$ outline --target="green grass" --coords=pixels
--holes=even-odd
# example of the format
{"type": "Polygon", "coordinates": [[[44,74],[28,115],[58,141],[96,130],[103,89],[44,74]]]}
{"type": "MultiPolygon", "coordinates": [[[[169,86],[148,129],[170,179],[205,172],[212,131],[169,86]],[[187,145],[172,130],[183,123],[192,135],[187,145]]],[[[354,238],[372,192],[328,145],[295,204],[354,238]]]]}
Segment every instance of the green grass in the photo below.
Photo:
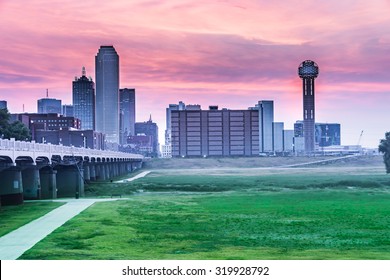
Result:
{"type": "MultiPolygon", "coordinates": [[[[167,175],[163,173],[156,173],[128,184],[121,184],[118,188],[137,190],[141,188],[144,192],[116,202],[103,202],[95,204],[57,230],[24,254],[21,259],[390,259],[390,178],[382,174],[363,175],[344,173],[339,169],[335,174],[290,171],[280,174],[271,174],[258,176],[245,174],[207,175],[167,175]]],[[[104,196],[105,188],[102,183],[99,190],[104,196]]]]}
{"type": "Polygon", "coordinates": [[[2,236],[46,214],[56,208],[64,204],[65,203],[53,202],[37,202],[26,202],[22,205],[12,206],[4,206],[0,207],[0,236],[2,236]]]}
{"type": "Polygon", "coordinates": [[[390,189],[390,177],[380,174],[365,175],[335,174],[331,173],[317,174],[313,176],[313,172],[307,173],[293,173],[289,170],[278,174],[270,174],[259,176],[241,176],[226,170],[226,174],[212,175],[176,175],[154,172],[148,176],[129,183],[91,183],[86,190],[86,196],[109,196],[113,193],[119,193],[125,195],[132,195],[140,190],[144,191],[173,192],[171,191],[188,192],[214,192],[237,191],[279,191],[282,189],[295,189],[299,190],[316,189],[349,189],[353,188],[374,189],[390,189]]]}

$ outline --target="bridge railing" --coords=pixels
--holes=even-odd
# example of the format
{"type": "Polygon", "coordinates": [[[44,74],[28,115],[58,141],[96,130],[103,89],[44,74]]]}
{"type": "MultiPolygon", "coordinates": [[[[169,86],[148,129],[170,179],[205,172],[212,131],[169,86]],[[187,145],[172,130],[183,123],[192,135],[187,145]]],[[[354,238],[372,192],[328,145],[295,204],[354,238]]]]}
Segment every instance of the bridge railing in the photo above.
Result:
{"type": "Polygon", "coordinates": [[[99,150],[69,146],[58,145],[38,143],[34,141],[29,142],[21,141],[17,141],[11,138],[11,140],[5,139],[0,139],[0,150],[17,151],[36,152],[47,153],[51,156],[52,155],[69,156],[76,156],[103,157],[126,158],[141,159],[145,158],[141,155],[105,150],[99,150]]]}

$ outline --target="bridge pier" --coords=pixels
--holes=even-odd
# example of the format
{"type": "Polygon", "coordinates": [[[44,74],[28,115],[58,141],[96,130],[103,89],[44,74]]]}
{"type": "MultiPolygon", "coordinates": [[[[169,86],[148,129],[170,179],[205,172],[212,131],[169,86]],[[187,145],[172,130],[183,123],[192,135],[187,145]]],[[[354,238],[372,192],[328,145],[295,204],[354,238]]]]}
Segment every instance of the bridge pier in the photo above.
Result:
{"type": "Polygon", "coordinates": [[[82,167],[76,168],[78,167],[73,165],[71,166],[59,166],[57,169],[57,190],[58,188],[57,196],[60,197],[76,197],[76,198],[84,196],[84,181],[82,175],[84,171],[82,167]]]}
{"type": "Polygon", "coordinates": [[[119,175],[119,167],[117,162],[113,162],[115,163],[112,163],[113,169],[113,177],[118,177],[119,175]]]}
{"type": "Polygon", "coordinates": [[[41,188],[40,177],[39,168],[35,166],[31,166],[31,167],[24,169],[22,172],[23,189],[24,199],[41,199],[41,188]]]}
{"type": "Polygon", "coordinates": [[[89,182],[91,181],[90,170],[90,166],[89,164],[85,164],[83,165],[84,173],[83,171],[84,182],[89,182]]]}
{"type": "Polygon", "coordinates": [[[53,168],[44,168],[40,170],[40,174],[41,194],[41,198],[44,199],[53,199],[57,198],[57,178],[56,180],[57,171],[52,169],[53,168]]]}
{"type": "Polygon", "coordinates": [[[119,165],[119,169],[120,175],[125,175],[126,173],[126,163],[122,162],[120,162],[119,165]]]}
{"type": "Polygon", "coordinates": [[[104,168],[104,164],[100,163],[96,165],[96,179],[100,181],[102,181],[107,180],[105,166],[104,168]]]}
{"type": "Polygon", "coordinates": [[[106,176],[106,180],[110,180],[112,177],[112,175],[110,169],[109,163],[104,163],[106,164],[103,164],[106,176]]]}
{"type": "Polygon", "coordinates": [[[16,167],[11,168],[7,169],[0,172],[0,176],[1,180],[0,185],[0,198],[2,206],[9,205],[16,205],[23,204],[23,193],[22,174],[21,169],[16,167]]]}
{"type": "Polygon", "coordinates": [[[96,165],[95,163],[91,163],[89,166],[90,172],[90,179],[91,181],[95,181],[97,180],[96,175],[96,165]]]}

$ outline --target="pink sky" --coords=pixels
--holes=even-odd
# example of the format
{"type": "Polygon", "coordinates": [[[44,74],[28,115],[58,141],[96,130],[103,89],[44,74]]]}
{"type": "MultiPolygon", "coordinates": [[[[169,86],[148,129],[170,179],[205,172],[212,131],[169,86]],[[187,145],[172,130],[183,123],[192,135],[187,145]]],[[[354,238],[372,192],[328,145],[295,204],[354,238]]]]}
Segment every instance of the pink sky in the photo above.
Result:
{"type": "Polygon", "coordinates": [[[161,140],[165,129],[165,108],[171,103],[201,104],[204,109],[213,104],[233,109],[244,109],[255,104],[259,100],[274,100],[275,121],[285,121],[285,129],[292,129],[295,121],[302,118],[302,98],[301,82],[297,74],[297,68],[302,61],[308,59],[316,61],[320,68],[320,74],[316,81],[316,122],[337,122],[341,124],[342,144],[357,144],[361,130],[365,132],[361,144],[370,147],[376,147],[386,131],[390,131],[390,70],[390,1],[331,0],[325,1],[292,0],[214,1],[197,0],[149,1],[33,0],[0,0],[0,100],[7,100],[10,112],[21,112],[24,104],[26,111],[33,112],[37,110],[36,100],[45,96],[48,87],[50,97],[62,99],[64,104],[70,104],[73,78],[81,75],[81,67],[85,66],[88,74],[94,79],[94,58],[100,45],[113,44],[120,57],[120,86],[136,88],[137,121],[146,121],[151,113],[154,121],[158,123],[161,140]]]}

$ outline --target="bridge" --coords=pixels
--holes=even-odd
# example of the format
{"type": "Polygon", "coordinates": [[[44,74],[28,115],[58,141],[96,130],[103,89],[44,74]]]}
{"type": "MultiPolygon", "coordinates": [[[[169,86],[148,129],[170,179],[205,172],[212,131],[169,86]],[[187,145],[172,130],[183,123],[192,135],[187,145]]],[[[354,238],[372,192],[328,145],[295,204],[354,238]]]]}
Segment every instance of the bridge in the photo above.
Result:
{"type": "Polygon", "coordinates": [[[103,150],[96,150],[85,148],[70,147],[66,146],[28,142],[0,139],[0,205],[13,205],[23,203],[24,199],[51,199],[61,197],[75,197],[84,196],[84,183],[92,181],[102,181],[126,174],[142,167],[143,155],[125,153],[103,150]]]}

